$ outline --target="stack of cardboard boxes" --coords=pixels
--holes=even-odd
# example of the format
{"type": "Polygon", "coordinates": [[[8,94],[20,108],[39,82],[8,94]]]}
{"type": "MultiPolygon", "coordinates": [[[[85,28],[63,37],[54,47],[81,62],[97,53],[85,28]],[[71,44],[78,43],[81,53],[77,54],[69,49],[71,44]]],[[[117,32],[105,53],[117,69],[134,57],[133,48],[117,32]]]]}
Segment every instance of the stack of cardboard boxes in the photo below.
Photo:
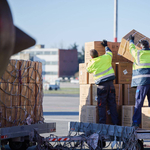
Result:
{"type": "MultiPolygon", "coordinates": [[[[112,51],[113,55],[112,64],[113,67],[115,72],[116,78],[114,81],[114,84],[116,93],[116,97],[117,109],[119,116],[119,124],[125,126],[131,126],[132,124],[132,117],[134,112],[135,98],[136,88],[131,88],[132,72],[132,65],[133,59],[130,54],[128,49],[128,54],[125,50],[129,48],[128,44],[129,44],[127,40],[130,33],[126,36],[126,42],[123,40],[124,43],[112,42],[108,42],[108,46],[112,51]],[[124,55],[125,53],[126,59],[122,54],[122,50],[124,55]],[[120,51],[119,55],[118,51],[120,51]],[[125,47],[124,45],[125,42],[125,47]]],[[[103,46],[101,44],[102,41],[94,41],[96,42],[91,42],[85,43],[85,63],[79,64],[79,74],[80,92],[80,96],[79,117],[79,121],[82,122],[86,122],[99,123],[98,118],[97,97],[97,87],[94,82],[93,75],[88,73],[87,74],[86,67],[88,63],[91,58],[90,55],[90,51],[91,49],[95,49],[97,50],[99,55],[101,55],[105,54],[105,50],[103,46]]],[[[106,113],[106,124],[112,124],[112,120],[111,120],[109,108],[107,106],[106,113]]],[[[147,107],[144,107],[142,110],[143,114],[145,111],[146,113],[147,107]]],[[[144,106],[148,106],[148,103],[145,99],[145,102],[144,106]]],[[[133,30],[135,31],[130,31],[132,32],[137,31],[133,30]]],[[[136,36],[135,39],[136,41],[136,36]]]]}
{"type": "Polygon", "coordinates": [[[38,123],[39,121],[43,121],[43,112],[42,103],[43,99],[42,92],[42,63],[38,62],[19,60],[10,60],[6,70],[3,75],[0,79],[0,127],[8,127],[21,125],[25,124],[38,123]]]}

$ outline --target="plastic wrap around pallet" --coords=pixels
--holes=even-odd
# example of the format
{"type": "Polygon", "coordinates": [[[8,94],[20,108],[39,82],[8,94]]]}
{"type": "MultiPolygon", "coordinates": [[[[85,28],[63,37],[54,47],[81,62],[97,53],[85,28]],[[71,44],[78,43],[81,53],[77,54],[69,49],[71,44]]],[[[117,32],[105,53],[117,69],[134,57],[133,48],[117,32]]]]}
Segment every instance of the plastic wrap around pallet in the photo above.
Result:
{"type": "Polygon", "coordinates": [[[1,78],[0,81],[0,127],[8,127],[21,125],[38,123],[44,121],[43,116],[43,108],[42,104],[43,100],[42,71],[42,63],[38,62],[19,60],[10,60],[10,61],[5,72],[1,78]]]}

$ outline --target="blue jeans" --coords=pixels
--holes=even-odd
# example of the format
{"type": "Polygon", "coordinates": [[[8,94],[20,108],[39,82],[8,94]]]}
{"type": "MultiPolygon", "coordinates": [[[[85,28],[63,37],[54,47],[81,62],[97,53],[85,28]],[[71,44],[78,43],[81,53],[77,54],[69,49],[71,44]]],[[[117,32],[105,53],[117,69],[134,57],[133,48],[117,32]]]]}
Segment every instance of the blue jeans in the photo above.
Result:
{"type": "Polygon", "coordinates": [[[136,98],[134,113],[132,120],[133,120],[133,124],[140,124],[141,122],[141,107],[143,107],[143,103],[146,96],[146,94],[148,99],[149,105],[150,107],[150,85],[144,85],[142,86],[138,86],[136,91],[135,100],[136,98]]]}

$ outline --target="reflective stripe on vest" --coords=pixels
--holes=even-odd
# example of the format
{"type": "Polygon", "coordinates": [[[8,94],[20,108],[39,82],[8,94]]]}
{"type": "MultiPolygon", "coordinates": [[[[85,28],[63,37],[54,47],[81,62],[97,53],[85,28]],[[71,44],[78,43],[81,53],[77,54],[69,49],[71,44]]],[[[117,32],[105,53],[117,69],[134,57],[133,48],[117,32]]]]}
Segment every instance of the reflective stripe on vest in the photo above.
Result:
{"type": "Polygon", "coordinates": [[[105,53],[111,56],[112,58],[112,55],[108,53],[105,53]]]}
{"type": "Polygon", "coordinates": [[[112,76],[116,74],[113,73],[111,74],[109,74],[101,77],[94,81],[96,82],[106,78],[112,76]]]}
{"type": "Polygon", "coordinates": [[[102,74],[106,73],[112,69],[113,69],[112,66],[111,67],[104,71],[100,73],[94,75],[94,77],[96,77],[100,75],[104,75],[102,74]]]}
{"type": "Polygon", "coordinates": [[[138,50],[137,54],[137,58],[138,66],[150,66],[150,63],[140,63],[140,50],[138,50]]]}
{"type": "Polygon", "coordinates": [[[133,76],[132,79],[145,77],[150,77],[150,75],[148,74],[144,75],[141,75],[133,76]]]}

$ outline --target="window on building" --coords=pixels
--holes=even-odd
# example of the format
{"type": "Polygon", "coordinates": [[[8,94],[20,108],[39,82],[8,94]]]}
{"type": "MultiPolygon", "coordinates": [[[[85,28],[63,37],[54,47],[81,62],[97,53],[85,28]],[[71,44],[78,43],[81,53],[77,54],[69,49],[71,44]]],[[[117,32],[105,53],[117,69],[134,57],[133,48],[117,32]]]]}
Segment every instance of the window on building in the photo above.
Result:
{"type": "Polygon", "coordinates": [[[51,55],[57,55],[59,53],[56,51],[51,51],[51,55]]]}
{"type": "Polygon", "coordinates": [[[36,51],[36,55],[43,55],[43,51],[36,51]]]}
{"type": "Polygon", "coordinates": [[[44,55],[50,55],[50,51],[44,51],[44,55]]]}
{"type": "Polygon", "coordinates": [[[58,75],[58,72],[42,72],[43,75],[58,75]]]}

